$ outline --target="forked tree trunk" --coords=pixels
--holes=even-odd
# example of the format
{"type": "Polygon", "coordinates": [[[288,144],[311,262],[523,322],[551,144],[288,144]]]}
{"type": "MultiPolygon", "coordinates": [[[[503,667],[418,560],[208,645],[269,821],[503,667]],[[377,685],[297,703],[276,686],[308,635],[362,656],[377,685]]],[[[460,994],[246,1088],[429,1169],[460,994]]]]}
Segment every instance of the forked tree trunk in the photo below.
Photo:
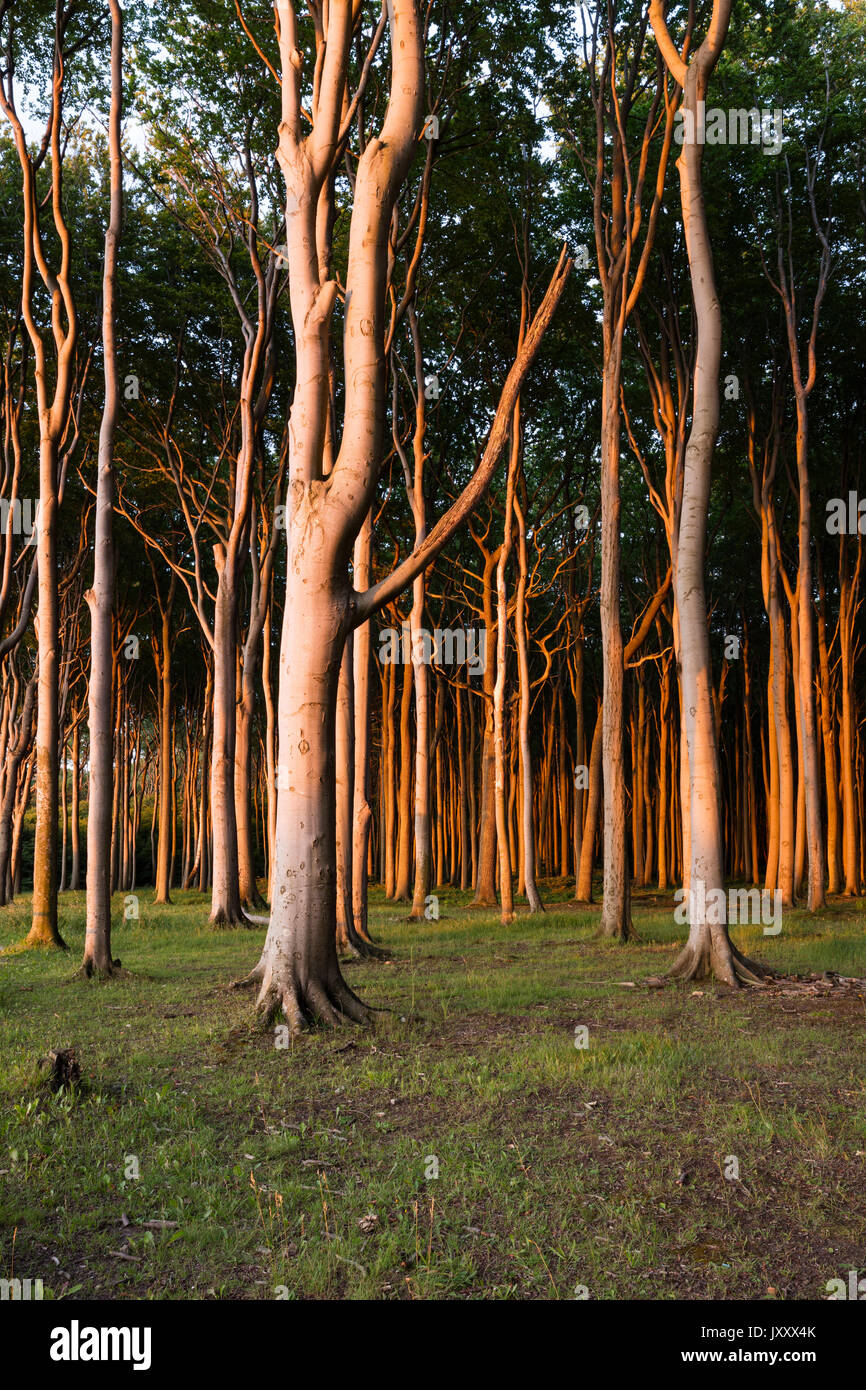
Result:
{"type": "Polygon", "coordinates": [[[336,839],[335,724],[340,664],[347,635],[393,599],[430,564],[488,486],[502,447],[514,401],[564,287],[567,262],[563,255],[520,357],[509,374],[483,457],[469,485],[416,551],[385,579],[359,595],[349,584],[348,567],[353,544],[370,507],[378,478],[385,401],[384,336],[387,259],[392,212],[414,150],[422,116],[424,36],[418,0],[393,0],[388,9],[391,34],[391,93],[380,136],[370,139],[358,163],[350,228],[343,342],[346,390],[343,433],[338,457],[324,479],[323,458],[329,427],[329,329],[338,286],[320,273],[322,258],[316,251],[316,208],[339,145],[354,8],[347,0],[331,0],[312,131],[302,138],[300,55],[295,10],[288,0],[278,0],[278,21],[282,71],[282,117],[278,157],[287,187],[286,221],[297,372],[291,415],[287,583],[280,660],[278,805],[271,918],[262,957],[249,979],[259,984],[258,1008],[266,1018],[281,1010],[295,1033],[314,1016],[331,1025],[344,1017],[366,1022],[370,1013],[342,980],[336,952],[336,839]]]}
{"type": "Polygon", "coordinates": [[[58,928],[57,891],[58,773],[60,632],[57,583],[58,453],[61,440],[65,440],[72,398],[72,378],[78,332],[76,312],[70,283],[71,239],[64,217],[63,168],[65,141],[62,112],[66,71],[63,36],[69,17],[59,4],[55,9],[53,70],[48,122],[40,159],[50,149],[51,202],[54,230],[60,249],[59,264],[54,272],[45,263],[44,234],[38,222],[42,196],[36,185],[36,168],[12,96],[14,56],[10,49],[6,83],[0,83],[0,107],[11,124],[22,173],[23,232],[22,313],[34,355],[36,394],[39,428],[39,508],[37,520],[38,606],[36,631],[38,650],[36,826],[33,869],[32,923],[25,946],[64,947],[58,928]],[[54,352],[53,393],[49,394],[51,372],[45,341],[34,318],[34,287],[38,272],[50,299],[54,352]]]}

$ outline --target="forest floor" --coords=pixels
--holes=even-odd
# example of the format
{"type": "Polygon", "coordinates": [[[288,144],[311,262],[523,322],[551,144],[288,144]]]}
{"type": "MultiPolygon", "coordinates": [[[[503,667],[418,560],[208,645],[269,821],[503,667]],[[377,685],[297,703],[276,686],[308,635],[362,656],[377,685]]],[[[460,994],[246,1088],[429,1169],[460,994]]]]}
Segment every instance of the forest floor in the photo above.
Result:
{"type": "MultiPolygon", "coordinates": [[[[441,920],[410,925],[403,910],[373,893],[370,928],[394,959],[345,964],[348,981],[369,1002],[386,1007],[373,1028],[315,1032],[280,1048],[278,1034],[255,1027],[250,993],[228,988],[258,960],[262,930],[211,932],[203,899],[179,892],[169,908],[140,895],[140,919],[117,928],[113,944],[130,974],[104,985],[71,979],[83,946],[84,894],[64,894],[61,925],[71,952],[0,955],[0,1277],[43,1278],[46,1298],[435,1298],[806,1299],[826,1297],[827,1280],[866,1270],[866,1088],[863,1069],[864,987],[829,978],[866,976],[866,903],[835,902],[818,918],[788,911],[779,937],[762,937],[760,927],[734,929],[738,945],[800,982],[732,993],[712,985],[646,984],[668,968],[682,935],[668,899],[637,895],[633,912],[641,943],[622,947],[597,940],[598,910],[566,906],[567,885],[551,883],[547,915],[501,927],[495,914],[467,910],[468,895],[441,889],[441,920]],[[74,1047],[83,1075],[77,1090],[52,1094],[38,1060],[52,1047],[74,1047]]],[[[19,941],[28,924],[27,898],[0,914],[0,947],[19,941]]]]}

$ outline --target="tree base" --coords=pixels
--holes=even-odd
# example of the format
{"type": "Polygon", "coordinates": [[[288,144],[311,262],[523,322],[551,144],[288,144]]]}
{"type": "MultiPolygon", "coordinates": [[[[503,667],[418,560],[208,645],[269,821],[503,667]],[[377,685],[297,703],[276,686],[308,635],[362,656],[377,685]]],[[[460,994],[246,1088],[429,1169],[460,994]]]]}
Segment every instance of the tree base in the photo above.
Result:
{"type": "Polygon", "coordinates": [[[762,988],[765,980],[774,973],[766,967],[743,955],[728,938],[727,949],[718,945],[707,931],[699,942],[688,942],[664,977],[684,982],[716,979],[732,988],[738,988],[742,985],[762,988]]]}
{"type": "Polygon", "coordinates": [[[242,896],[242,909],[246,915],[252,915],[256,913],[268,908],[269,905],[266,898],[261,895],[257,888],[254,893],[248,896],[242,896]]]}
{"type": "Polygon", "coordinates": [[[337,941],[338,958],[350,960],[391,960],[393,954],[356,934],[352,941],[337,941]]]}
{"type": "Polygon", "coordinates": [[[638,943],[640,939],[629,916],[625,921],[618,921],[613,927],[606,927],[603,922],[598,935],[600,939],[625,943],[638,943]]]}
{"type": "Polygon", "coordinates": [[[262,979],[256,1006],[256,1011],[263,1026],[268,1027],[280,1013],[284,1016],[292,1036],[298,1036],[316,1024],[329,1028],[338,1027],[347,1020],[368,1027],[374,1011],[362,1002],[342,979],[338,972],[328,981],[312,979],[303,984],[286,969],[276,970],[260,964],[252,974],[251,979],[262,979]]]}
{"type": "Polygon", "coordinates": [[[234,929],[240,928],[248,929],[253,925],[239,906],[237,909],[225,908],[220,908],[212,912],[208,921],[208,927],[213,930],[234,929]]]}
{"type": "Polygon", "coordinates": [[[365,1004],[356,996],[337,971],[328,981],[310,980],[303,986],[283,964],[278,971],[261,959],[249,975],[232,983],[231,989],[259,988],[256,1010],[261,1026],[266,1028],[282,1013],[292,1036],[298,1036],[316,1026],[335,1028],[348,1021],[369,1027],[374,1013],[390,1011],[365,1004]]]}
{"type": "Polygon", "coordinates": [[[69,949],[67,945],[59,936],[55,939],[47,938],[40,936],[34,937],[32,931],[27,936],[9,945],[1,953],[5,955],[19,954],[29,950],[40,949],[65,951],[69,949]]]}
{"type": "Polygon", "coordinates": [[[122,969],[121,961],[118,957],[102,964],[92,960],[85,960],[77,972],[73,975],[72,980],[86,979],[105,980],[129,977],[130,972],[122,969]]]}
{"type": "Polygon", "coordinates": [[[337,919],[335,941],[338,958],[359,960],[374,959],[391,959],[391,953],[375,945],[364,924],[359,928],[351,911],[348,906],[337,919]]]}

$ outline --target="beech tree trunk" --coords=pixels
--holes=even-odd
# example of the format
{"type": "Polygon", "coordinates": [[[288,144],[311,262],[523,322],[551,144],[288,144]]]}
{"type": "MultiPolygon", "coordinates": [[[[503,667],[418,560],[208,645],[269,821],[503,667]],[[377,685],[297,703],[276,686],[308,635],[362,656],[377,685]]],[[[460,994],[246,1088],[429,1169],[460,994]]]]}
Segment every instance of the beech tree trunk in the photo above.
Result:
{"type": "Polygon", "coordinates": [[[760,983],[760,970],[737,952],[728,935],[727,923],[707,908],[710,894],[723,891],[723,850],[719,789],[720,783],[713,708],[713,692],[704,573],[707,517],[712,459],[718,430],[721,323],[701,181],[703,134],[698,118],[698,103],[705,103],[709,79],[721,53],[730,19],[731,0],[714,0],[708,35],[686,65],[672,41],[665,22],[662,0],[650,0],[650,18],[663,58],[682,90],[687,132],[677,166],[680,178],[681,205],[698,335],[694,374],[692,422],[685,455],[682,501],[675,578],[675,591],[679,622],[685,744],[689,773],[689,938],[669,973],[677,979],[700,979],[712,974],[727,984],[760,983]]]}
{"type": "Polygon", "coordinates": [[[526,526],[519,500],[515,498],[515,510],[518,526],[518,553],[519,577],[516,597],[515,634],[518,662],[519,706],[520,773],[522,786],[521,807],[522,833],[521,837],[523,884],[531,913],[543,912],[544,908],[536,883],[535,860],[535,830],[533,816],[533,770],[530,740],[530,710],[531,692],[529,674],[526,625],[526,593],[528,566],[526,548],[526,526]]]}
{"type": "Polygon", "coordinates": [[[115,288],[118,246],[122,223],[122,158],[121,151],[122,53],[123,45],[122,14],[118,0],[110,0],[112,37],[111,48],[111,102],[109,132],[111,203],[104,253],[102,330],[105,386],[103,412],[99,439],[93,586],[86,596],[91,618],[89,690],[89,774],[87,840],[86,927],[82,970],[85,976],[110,976],[115,966],[111,953],[111,889],[110,862],[113,785],[112,635],[115,564],[113,533],[114,487],[113,451],[119,398],[115,345],[115,288]]]}
{"type": "Polygon", "coordinates": [[[391,43],[391,93],[380,136],[369,139],[358,162],[349,235],[343,344],[345,371],[344,427],[339,452],[325,479],[323,463],[330,427],[329,326],[338,286],[326,276],[327,255],[317,255],[316,214],[320,194],[340,148],[354,5],[335,0],[328,6],[316,107],[311,131],[302,137],[300,56],[294,6],[279,0],[278,15],[282,78],[282,118],[278,156],[287,189],[286,217],[290,284],[297,370],[290,424],[287,587],[280,659],[278,804],[271,917],[262,957],[249,979],[259,984],[258,1008],[266,1018],[281,1009],[294,1033],[314,1017],[332,1025],[345,1016],[363,1023],[370,1013],[342,980],[336,953],[335,728],[339,672],[346,636],[394,598],[430,564],[488,486],[502,448],[516,397],[563,289],[568,265],[564,254],[517,360],[509,372],[481,462],[468,486],[419,547],[386,578],[360,594],[349,585],[348,562],[378,481],[385,398],[384,333],[389,232],[396,198],[406,176],[421,125],[424,90],[424,36],[418,0],[393,0],[388,12],[391,43]]]}
{"type": "Polygon", "coordinates": [[[602,719],[602,762],[604,789],[604,878],[601,927],[603,935],[626,940],[633,934],[630,913],[630,892],[626,835],[627,827],[624,722],[624,646],[620,622],[620,417],[621,341],[606,343],[602,409],[602,522],[601,577],[599,599],[604,657],[602,719]]]}
{"type": "MultiPolygon", "coordinates": [[[[370,687],[371,631],[369,621],[355,629],[354,638],[354,769],[352,827],[352,907],[355,933],[362,942],[369,943],[368,920],[368,862],[372,816],[370,800],[370,687]]],[[[355,543],[353,558],[353,579],[356,588],[363,590],[369,586],[371,576],[372,514],[368,512],[355,543]]]]}
{"type": "Polygon", "coordinates": [[[495,797],[495,765],[493,695],[495,683],[495,663],[492,658],[493,644],[497,637],[495,626],[492,591],[493,578],[499,555],[499,551],[485,552],[483,576],[483,613],[487,639],[487,656],[483,678],[483,731],[480,770],[481,797],[477,849],[477,869],[472,907],[495,907],[497,903],[496,890],[496,855],[497,847],[495,797]]]}
{"type": "Polygon", "coordinates": [[[592,880],[596,837],[600,815],[603,783],[602,760],[603,709],[600,702],[593,733],[588,771],[588,789],[587,806],[581,846],[581,855],[577,877],[575,901],[592,903],[592,880]]]}

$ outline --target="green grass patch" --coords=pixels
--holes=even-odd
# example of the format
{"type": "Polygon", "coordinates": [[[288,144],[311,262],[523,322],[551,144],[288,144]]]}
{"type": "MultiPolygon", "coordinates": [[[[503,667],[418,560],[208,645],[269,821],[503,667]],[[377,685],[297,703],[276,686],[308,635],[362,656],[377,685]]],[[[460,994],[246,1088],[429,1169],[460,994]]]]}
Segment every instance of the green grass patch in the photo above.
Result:
{"type": "MultiPolygon", "coordinates": [[[[864,997],[721,991],[711,985],[646,987],[669,964],[681,935],[668,904],[651,895],[634,900],[639,943],[625,947],[597,940],[598,910],[567,906],[567,884],[548,884],[549,912],[502,927],[494,914],[471,911],[466,893],[440,890],[440,921],[409,924],[404,909],[372,894],[371,928],[393,960],[345,964],[349,983],[368,1001],[386,1008],[372,1028],[312,1032],[284,1049],[254,1022],[251,995],[228,988],[258,960],[263,931],[209,931],[206,900],[191,892],[160,908],[141,890],[138,920],[123,921],[123,898],[118,896],[114,948],[129,974],[108,984],[71,979],[83,949],[84,894],[63,895],[60,927],[71,951],[0,955],[0,1277],[42,1278],[47,1298],[566,1298],[637,1299],[822,1297],[827,1279],[866,1269],[866,1095],[862,1064],[864,997]],[[77,1092],[52,1094],[39,1058],[59,1046],[75,1048],[84,1078],[77,1092]]],[[[778,938],[735,928],[737,943],[781,972],[866,975],[862,910],[838,901],[817,917],[790,911],[778,938]]],[[[30,904],[24,899],[0,915],[0,946],[25,936],[30,904]]]]}

